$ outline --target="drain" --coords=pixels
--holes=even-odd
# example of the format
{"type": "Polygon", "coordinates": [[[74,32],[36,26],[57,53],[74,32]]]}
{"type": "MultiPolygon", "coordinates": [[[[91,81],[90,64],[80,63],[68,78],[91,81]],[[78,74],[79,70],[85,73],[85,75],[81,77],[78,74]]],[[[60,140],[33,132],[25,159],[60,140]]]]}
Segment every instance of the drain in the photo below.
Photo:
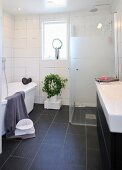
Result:
{"type": "Polygon", "coordinates": [[[96,119],[96,115],[94,114],[86,114],[85,117],[87,119],[96,119]]]}

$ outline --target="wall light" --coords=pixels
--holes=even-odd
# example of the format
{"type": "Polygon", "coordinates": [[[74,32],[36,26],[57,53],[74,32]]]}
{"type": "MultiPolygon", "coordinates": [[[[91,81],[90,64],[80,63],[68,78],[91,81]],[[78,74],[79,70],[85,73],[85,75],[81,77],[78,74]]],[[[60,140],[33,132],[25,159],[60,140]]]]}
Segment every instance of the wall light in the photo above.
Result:
{"type": "Polygon", "coordinates": [[[102,29],[103,26],[102,23],[98,23],[97,28],[98,29],[102,29]]]}
{"type": "Polygon", "coordinates": [[[21,11],[21,8],[19,6],[18,11],[21,11]]]}

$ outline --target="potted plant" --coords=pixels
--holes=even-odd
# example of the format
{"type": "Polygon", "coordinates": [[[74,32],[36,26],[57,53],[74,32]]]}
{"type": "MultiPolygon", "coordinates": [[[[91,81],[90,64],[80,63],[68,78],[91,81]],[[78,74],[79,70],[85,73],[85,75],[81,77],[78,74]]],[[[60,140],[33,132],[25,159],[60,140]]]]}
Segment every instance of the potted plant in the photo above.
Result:
{"type": "Polygon", "coordinates": [[[44,102],[45,108],[50,109],[59,109],[61,105],[61,100],[59,99],[57,99],[57,95],[58,97],[61,93],[62,88],[66,88],[65,87],[67,80],[68,79],[64,79],[57,74],[50,74],[44,77],[46,78],[44,79],[42,91],[47,93],[47,97],[48,99],[44,102]]]}

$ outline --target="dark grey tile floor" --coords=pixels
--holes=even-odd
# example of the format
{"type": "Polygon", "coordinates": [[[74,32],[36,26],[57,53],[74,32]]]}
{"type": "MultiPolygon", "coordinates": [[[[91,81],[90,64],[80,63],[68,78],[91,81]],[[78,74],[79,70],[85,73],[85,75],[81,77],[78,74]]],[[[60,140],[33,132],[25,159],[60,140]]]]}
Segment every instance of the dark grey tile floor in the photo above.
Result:
{"type": "Polygon", "coordinates": [[[36,104],[33,111],[29,114],[34,123],[36,131],[36,138],[23,140],[7,140],[3,137],[3,152],[0,156],[0,169],[5,170],[102,170],[101,165],[100,155],[98,141],[97,136],[96,127],[78,126],[69,124],[69,114],[67,106],[63,106],[60,111],[52,110],[47,110],[43,109],[43,105],[38,105],[36,104]]]}
{"type": "Polygon", "coordinates": [[[73,124],[84,125],[89,125],[96,126],[97,122],[96,124],[96,119],[92,118],[89,118],[89,115],[94,115],[92,116],[96,117],[96,107],[75,107],[74,114],[73,115],[72,122],[73,124]]]}

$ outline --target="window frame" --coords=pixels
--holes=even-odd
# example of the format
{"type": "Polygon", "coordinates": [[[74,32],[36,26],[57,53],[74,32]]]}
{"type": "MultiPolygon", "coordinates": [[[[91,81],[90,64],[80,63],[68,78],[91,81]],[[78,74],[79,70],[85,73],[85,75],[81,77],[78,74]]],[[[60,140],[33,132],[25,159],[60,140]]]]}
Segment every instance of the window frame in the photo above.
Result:
{"type": "Polygon", "coordinates": [[[53,20],[49,21],[43,21],[42,24],[42,54],[41,52],[42,56],[41,59],[44,61],[56,61],[57,59],[56,58],[52,59],[54,58],[50,59],[52,58],[48,59],[50,58],[45,58],[44,53],[44,46],[45,36],[44,38],[45,33],[45,29],[44,28],[45,24],[62,24],[60,23],[65,24],[66,24],[67,30],[67,39],[66,37],[67,41],[66,43],[67,47],[66,54],[66,58],[64,59],[65,58],[60,58],[57,60],[62,61],[67,61],[68,60],[68,56],[69,50],[68,49],[69,39],[69,35],[68,26],[69,28],[68,21],[66,20],[60,20],[62,21],[58,20],[55,21],[53,20]]]}

